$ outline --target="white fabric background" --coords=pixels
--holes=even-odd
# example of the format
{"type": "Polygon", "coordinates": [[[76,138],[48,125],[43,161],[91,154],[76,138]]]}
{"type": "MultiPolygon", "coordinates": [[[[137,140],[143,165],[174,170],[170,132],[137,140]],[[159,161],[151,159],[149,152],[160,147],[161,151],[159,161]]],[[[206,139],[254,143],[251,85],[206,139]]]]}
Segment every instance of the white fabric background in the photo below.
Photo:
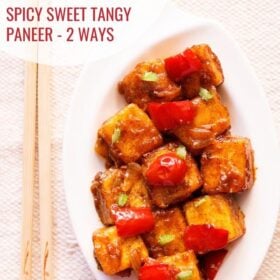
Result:
{"type": "MultiPolygon", "coordinates": [[[[20,60],[0,53],[0,190],[0,279],[7,280],[15,280],[19,278],[20,255],[21,205],[22,148],[23,122],[23,85],[24,63],[20,60]]],[[[267,95],[277,127],[278,136],[280,136],[280,100],[279,96],[280,58],[279,48],[280,44],[280,0],[254,0],[248,1],[238,0],[174,0],[181,8],[203,17],[209,17],[219,20],[232,33],[243,49],[254,67],[267,95]]],[[[81,71],[81,66],[74,67],[53,67],[51,84],[52,94],[52,172],[54,226],[53,235],[54,240],[55,280],[93,280],[92,275],[75,240],[65,202],[62,177],[62,141],[65,118],[75,83],[81,71]]],[[[273,280],[280,279],[280,222],[278,222],[273,241],[264,263],[255,279],[260,280],[273,280]]],[[[38,248],[39,225],[37,201],[38,194],[36,192],[34,220],[34,248],[38,248]]],[[[38,253],[38,249],[34,253],[33,279],[40,279],[38,253]]]]}

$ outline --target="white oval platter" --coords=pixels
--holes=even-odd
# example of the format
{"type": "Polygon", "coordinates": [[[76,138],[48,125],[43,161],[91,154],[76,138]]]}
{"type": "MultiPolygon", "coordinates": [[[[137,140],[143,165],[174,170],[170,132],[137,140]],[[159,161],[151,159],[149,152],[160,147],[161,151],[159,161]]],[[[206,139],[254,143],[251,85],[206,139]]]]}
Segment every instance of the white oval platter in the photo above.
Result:
{"type": "MultiPolygon", "coordinates": [[[[93,152],[93,146],[96,139],[96,134],[103,121],[112,115],[125,105],[124,98],[117,93],[117,83],[137,62],[148,59],[168,56],[176,53],[194,44],[205,43],[209,44],[218,56],[222,64],[226,81],[220,89],[222,98],[229,109],[231,117],[233,134],[250,137],[255,153],[255,160],[257,168],[257,179],[254,187],[251,191],[239,196],[239,203],[246,216],[247,231],[245,236],[234,244],[217,276],[216,280],[250,280],[254,278],[263,260],[269,246],[275,227],[279,205],[279,173],[280,167],[277,140],[270,111],[264,94],[246,58],[236,43],[228,33],[219,23],[198,18],[181,12],[169,4],[156,23],[132,46],[118,54],[94,63],[89,63],[84,69],[77,85],[70,109],[65,131],[63,161],[65,191],[71,220],[80,246],[88,263],[92,270],[96,280],[123,279],[119,277],[111,277],[107,276],[97,269],[96,263],[93,257],[92,232],[102,226],[94,207],[90,189],[91,182],[97,172],[104,169],[104,161],[93,152]]],[[[127,279],[137,279],[133,275],[127,279]]]]}

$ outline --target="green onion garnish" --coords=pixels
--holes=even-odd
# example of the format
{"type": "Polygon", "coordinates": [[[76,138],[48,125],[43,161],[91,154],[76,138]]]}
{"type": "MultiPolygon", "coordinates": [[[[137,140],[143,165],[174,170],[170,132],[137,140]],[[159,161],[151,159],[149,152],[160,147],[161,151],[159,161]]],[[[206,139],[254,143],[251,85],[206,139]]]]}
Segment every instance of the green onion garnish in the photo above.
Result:
{"type": "Polygon", "coordinates": [[[180,158],[185,160],[187,155],[187,151],[185,146],[181,145],[178,147],[177,146],[176,153],[180,158]]]}
{"type": "Polygon", "coordinates": [[[176,237],[172,234],[163,234],[162,236],[161,234],[158,240],[159,245],[163,246],[172,242],[175,238],[176,237]]]}
{"type": "Polygon", "coordinates": [[[198,207],[206,201],[206,198],[204,197],[199,199],[195,201],[194,202],[194,206],[197,207],[198,207]]]}
{"type": "Polygon", "coordinates": [[[128,195],[123,193],[119,195],[118,200],[118,206],[122,207],[125,206],[126,202],[127,204],[128,199],[128,195]]]}
{"type": "Polygon", "coordinates": [[[177,280],[188,280],[192,279],[193,275],[193,274],[192,270],[187,270],[183,271],[178,274],[177,275],[177,280]]]}
{"type": "Polygon", "coordinates": [[[211,92],[204,88],[200,88],[199,95],[203,100],[208,101],[212,99],[213,98],[213,94],[211,92]]]}
{"type": "Polygon", "coordinates": [[[143,81],[154,82],[158,81],[158,77],[157,73],[151,72],[145,72],[142,76],[141,78],[143,81]]]}
{"type": "Polygon", "coordinates": [[[117,143],[119,140],[121,136],[121,130],[118,126],[117,129],[116,127],[112,135],[112,144],[117,143]]]}

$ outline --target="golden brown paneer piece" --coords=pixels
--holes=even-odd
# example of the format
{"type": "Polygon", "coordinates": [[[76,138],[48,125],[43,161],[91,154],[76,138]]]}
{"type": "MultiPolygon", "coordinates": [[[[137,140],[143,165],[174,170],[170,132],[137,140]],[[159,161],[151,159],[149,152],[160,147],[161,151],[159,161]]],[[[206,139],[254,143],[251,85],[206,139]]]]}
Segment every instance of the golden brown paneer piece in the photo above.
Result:
{"type": "MultiPolygon", "coordinates": [[[[196,190],[202,186],[202,180],[197,166],[194,160],[191,155],[187,152],[185,159],[187,166],[187,171],[184,179],[182,183],[176,186],[166,187],[168,186],[160,187],[149,187],[150,195],[153,204],[161,208],[165,208],[176,203],[184,200],[192,194],[196,190]]],[[[156,158],[164,154],[171,152],[175,152],[180,145],[176,143],[169,143],[143,156],[143,163],[142,167],[144,176],[150,166],[156,158]]]]}
{"type": "Polygon", "coordinates": [[[117,231],[115,226],[111,227],[105,227],[98,230],[93,234],[94,255],[101,267],[103,272],[109,275],[113,275],[131,268],[138,269],[138,266],[145,261],[148,256],[148,252],[146,247],[143,241],[140,236],[135,237],[123,238],[118,236],[117,231]]]}
{"type": "Polygon", "coordinates": [[[223,73],[220,61],[216,55],[207,44],[201,44],[199,45],[195,45],[191,47],[191,49],[198,57],[202,63],[201,78],[203,86],[207,84],[210,85],[218,86],[223,83],[224,79],[223,73]]]}
{"type": "MultiPolygon", "coordinates": [[[[143,111],[135,104],[130,104],[104,123],[98,131],[98,143],[100,143],[100,138],[106,143],[112,157],[125,163],[134,162],[138,160],[143,154],[153,150],[161,145],[163,140],[160,134],[146,113],[143,111]]],[[[96,152],[100,151],[100,149],[96,149],[96,152]]],[[[100,155],[104,155],[103,151],[100,155]]]]}
{"type": "Polygon", "coordinates": [[[207,195],[200,197],[186,203],[184,207],[185,215],[188,224],[191,225],[209,224],[217,228],[228,230],[229,234],[229,242],[230,242],[242,236],[245,232],[244,215],[233,198],[226,195],[207,195]]]}
{"type": "Polygon", "coordinates": [[[160,262],[160,263],[164,263],[176,268],[179,272],[189,272],[188,274],[190,278],[187,279],[194,280],[201,280],[202,278],[200,274],[200,272],[198,268],[198,262],[194,253],[192,250],[189,250],[184,252],[175,254],[172,256],[167,256],[161,257],[156,260],[160,262]]]}
{"type": "Polygon", "coordinates": [[[216,90],[213,86],[210,91],[213,97],[209,101],[204,100],[200,97],[193,99],[192,102],[196,108],[196,114],[193,120],[190,124],[183,125],[173,130],[173,133],[178,137],[180,141],[184,144],[194,153],[200,153],[202,149],[211,144],[215,137],[227,131],[230,127],[230,120],[229,113],[227,109],[222,103],[220,97],[216,91],[216,90]]]}
{"type": "Polygon", "coordinates": [[[253,186],[254,180],[254,166],[253,153],[250,141],[248,138],[226,136],[228,137],[221,137],[213,141],[213,143],[206,148],[203,153],[201,159],[201,173],[204,180],[203,190],[207,193],[232,193],[241,192],[249,189],[253,186]]]}
{"type": "Polygon", "coordinates": [[[143,178],[141,166],[135,163],[131,163],[120,168],[111,168],[103,172],[99,172],[96,176],[91,188],[91,190],[94,196],[95,205],[102,223],[106,225],[113,225],[112,205],[117,205],[121,207],[125,206],[132,207],[146,207],[150,206],[150,202],[146,185],[144,178],[143,178]]]}
{"type": "Polygon", "coordinates": [[[222,68],[219,59],[207,44],[203,44],[199,45],[195,45],[191,47],[191,50],[197,55],[200,60],[202,64],[202,68],[199,72],[193,73],[185,78],[181,83],[182,87],[182,93],[185,98],[191,99],[197,96],[199,92],[201,87],[204,88],[208,88],[212,86],[218,86],[223,83],[224,79],[222,68]]]}
{"type": "Polygon", "coordinates": [[[185,218],[179,208],[172,208],[167,210],[157,210],[153,212],[155,220],[155,226],[153,230],[143,236],[144,241],[147,245],[149,249],[150,253],[153,258],[157,258],[163,256],[170,256],[180,252],[184,252],[186,250],[184,244],[183,237],[186,226],[185,218]]]}
{"type": "Polygon", "coordinates": [[[170,80],[166,73],[164,61],[160,59],[139,63],[119,84],[119,92],[124,95],[125,98],[128,103],[134,103],[144,110],[146,111],[147,103],[153,101],[160,102],[167,101],[171,101],[180,97],[181,93],[181,88],[177,84],[170,80]]]}

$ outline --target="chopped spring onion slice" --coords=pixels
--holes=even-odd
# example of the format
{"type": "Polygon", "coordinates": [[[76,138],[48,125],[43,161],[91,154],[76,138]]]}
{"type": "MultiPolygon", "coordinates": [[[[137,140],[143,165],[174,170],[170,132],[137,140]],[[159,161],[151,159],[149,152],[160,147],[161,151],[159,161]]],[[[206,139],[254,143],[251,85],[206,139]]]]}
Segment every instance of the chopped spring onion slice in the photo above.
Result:
{"type": "Polygon", "coordinates": [[[127,204],[128,199],[128,195],[127,195],[123,193],[119,195],[118,200],[118,206],[122,207],[125,206],[126,202],[127,204]]]}
{"type": "Polygon", "coordinates": [[[211,92],[204,88],[200,88],[199,95],[203,100],[207,101],[212,99],[213,98],[213,94],[211,92]]]}
{"type": "Polygon", "coordinates": [[[168,244],[174,240],[175,238],[176,237],[172,234],[163,234],[162,236],[161,234],[158,240],[159,245],[163,245],[161,246],[168,244]]]}
{"type": "Polygon", "coordinates": [[[206,200],[204,197],[195,201],[194,202],[194,206],[197,207],[198,207],[206,201],[206,200]]]}
{"type": "Polygon", "coordinates": [[[141,78],[143,81],[154,82],[158,81],[158,77],[157,73],[151,72],[145,72],[142,76],[141,78]]]}
{"type": "Polygon", "coordinates": [[[121,130],[118,126],[117,129],[116,127],[112,135],[112,144],[113,144],[119,141],[119,140],[121,136],[121,130]]]}
{"type": "Polygon", "coordinates": [[[185,146],[181,145],[176,149],[176,153],[180,158],[185,160],[187,155],[187,151],[185,146]]]}
{"type": "Polygon", "coordinates": [[[188,280],[192,279],[193,275],[193,272],[190,270],[187,270],[183,271],[178,274],[177,275],[177,280],[188,280]]]}

